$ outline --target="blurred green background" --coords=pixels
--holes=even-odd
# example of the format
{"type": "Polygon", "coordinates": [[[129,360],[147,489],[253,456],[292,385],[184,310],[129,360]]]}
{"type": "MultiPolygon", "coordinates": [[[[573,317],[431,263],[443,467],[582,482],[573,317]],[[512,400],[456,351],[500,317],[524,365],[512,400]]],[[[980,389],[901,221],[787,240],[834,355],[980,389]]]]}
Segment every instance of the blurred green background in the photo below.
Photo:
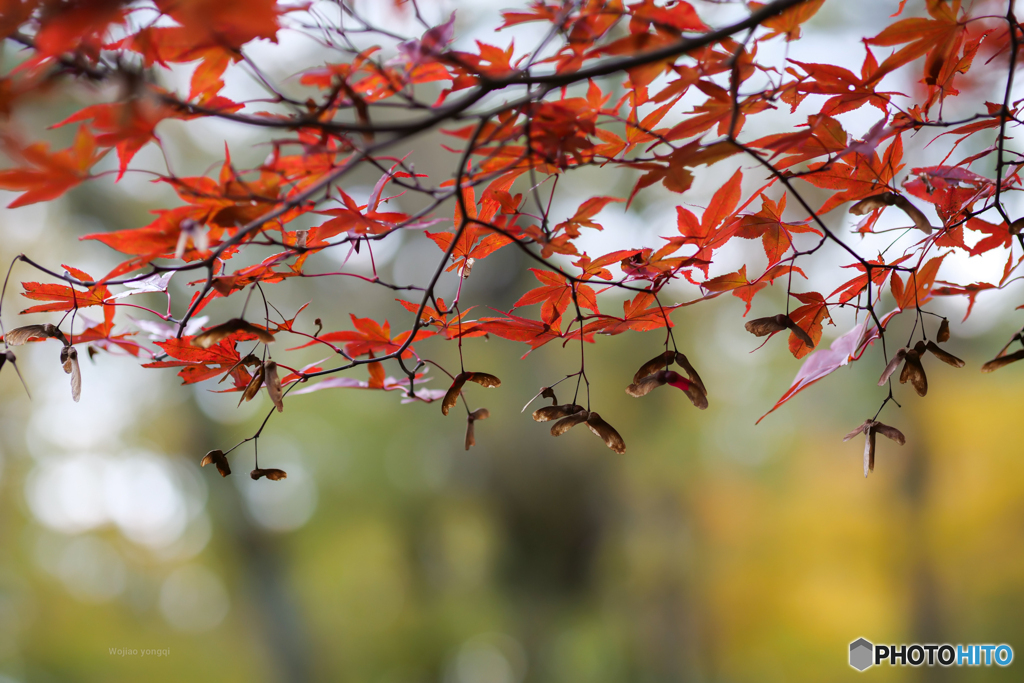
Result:
{"type": "MultiPolygon", "coordinates": [[[[927,362],[932,389],[924,400],[902,387],[882,418],[908,435],[904,448],[881,439],[875,474],[861,477],[862,442],[841,437],[875,412],[884,395],[874,382],[884,363],[877,347],[753,426],[785,390],[799,367],[779,338],[751,355],[757,342],[743,331],[743,303],[729,295],[676,313],[676,338],[708,384],[710,409],[697,412],[680,392],[663,388],[638,401],[623,393],[637,366],[661,351],[662,332],[603,338],[586,350],[594,407],[623,434],[629,449],[620,457],[580,428],[556,440],[519,410],[538,389],[578,369],[578,348],[550,345],[518,361],[526,347],[499,339],[466,341],[466,366],[501,376],[499,390],[469,389],[470,401],[490,408],[492,419],[477,424],[477,448],[463,451],[463,419],[441,417],[438,405],[399,405],[399,394],[333,389],[289,398],[260,441],[261,464],[290,472],[285,482],[250,481],[247,445],[231,456],[236,474],[226,480],[197,466],[201,455],[251,435],[271,406],[264,396],[236,410],[237,397],[179,385],[172,371],[139,370],[134,359],[103,354],[83,363],[83,402],[73,404],[53,347],[37,344],[18,354],[33,400],[7,369],[0,377],[0,683],[174,681],[456,683],[854,680],[859,674],[847,665],[847,645],[861,635],[876,643],[1020,643],[1024,631],[1024,476],[1019,429],[1020,367],[982,376],[977,370],[1021,324],[1012,291],[981,298],[969,322],[959,325],[965,302],[935,303],[954,323],[949,349],[969,362],[963,371],[927,362]]],[[[55,202],[0,213],[0,255],[5,263],[20,252],[100,274],[117,262],[115,254],[77,235],[144,225],[153,207],[174,205],[173,192],[131,172],[119,183],[97,180],[55,202]]],[[[341,277],[271,286],[270,301],[287,313],[312,300],[302,320],[322,317],[328,330],[345,328],[348,311],[404,328],[412,317],[386,292],[341,277]]],[[[675,230],[675,204],[703,205],[732,168],[704,173],[682,199],[656,188],[643,193],[627,214],[619,205],[601,214],[606,230],[588,249],[641,246],[675,230]]],[[[167,159],[180,176],[215,171],[226,140],[238,166],[258,164],[268,149],[249,131],[200,122],[160,124],[167,159]]],[[[506,309],[532,285],[525,258],[508,248],[478,264],[467,282],[466,303],[506,309]]],[[[37,93],[29,108],[4,125],[30,136],[110,92],[82,86],[37,93]]],[[[419,233],[376,253],[384,275],[402,283],[421,281],[441,252],[419,233]]],[[[804,49],[814,54],[871,32],[864,14],[827,2],[804,49]]],[[[566,177],[555,207],[567,214],[595,190],[626,197],[635,178],[610,168],[566,177]]],[[[875,668],[864,675],[891,681],[1018,680],[1009,669],[875,668]]],[[[282,78],[328,59],[297,37],[283,35],[271,73],[282,78]]],[[[465,3],[459,11],[460,41],[491,35],[500,3],[465,3]]],[[[436,151],[448,139],[434,132],[414,143],[416,170],[447,178],[455,158],[436,151]]],[[[836,250],[803,267],[823,294],[852,275],[836,250]]],[[[1005,252],[977,265],[950,259],[951,277],[999,279],[1005,252]]],[[[763,257],[756,242],[725,252],[714,276],[763,257]]],[[[785,305],[778,286],[759,295],[752,316],[774,314],[785,305]]],[[[851,135],[862,136],[878,114],[859,110],[842,119],[851,135]]],[[[456,349],[427,341],[418,350],[445,365],[456,361],[456,349]]],[[[378,177],[368,171],[344,184],[360,200],[378,177]]],[[[11,328],[22,303],[13,288],[4,302],[4,323],[11,328]]],[[[134,165],[163,170],[163,156],[150,146],[134,165]]],[[[237,296],[210,309],[215,319],[232,316],[241,304],[237,296]]],[[[824,345],[854,323],[839,310],[824,345]]],[[[239,72],[228,96],[254,96],[239,72]]],[[[175,277],[176,301],[188,301],[187,277],[175,277]]],[[[340,261],[321,255],[313,271],[337,270],[340,261]]],[[[74,131],[45,132],[59,149],[74,131]]],[[[669,292],[675,302],[695,297],[691,287],[669,292]]],[[[134,299],[159,309],[161,296],[146,295],[134,299]]],[[[736,8],[700,7],[727,19],[736,8]]],[[[835,212],[836,228],[852,226],[851,217],[835,212]]],[[[21,57],[8,46],[4,70],[21,57]]],[[[910,329],[897,321],[892,330],[901,340],[910,329]]],[[[124,308],[119,321],[146,314],[124,308]]],[[[761,178],[748,170],[747,193],[761,178]]],[[[614,296],[601,305],[619,311],[614,296]]]]}

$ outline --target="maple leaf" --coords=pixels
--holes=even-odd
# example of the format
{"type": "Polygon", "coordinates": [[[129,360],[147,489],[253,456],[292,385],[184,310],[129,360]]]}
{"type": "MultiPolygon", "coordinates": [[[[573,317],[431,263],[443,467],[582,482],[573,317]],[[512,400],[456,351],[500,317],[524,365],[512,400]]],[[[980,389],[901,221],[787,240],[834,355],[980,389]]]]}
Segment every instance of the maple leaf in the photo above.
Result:
{"type": "Polygon", "coordinates": [[[788,223],[781,220],[785,210],[787,194],[783,194],[777,204],[762,193],[762,208],[758,213],[743,216],[736,225],[735,235],[740,238],[749,239],[761,238],[769,266],[776,265],[793,244],[792,233],[812,233],[822,237],[821,231],[807,225],[806,221],[799,223],[788,223]]]}
{"type": "Polygon", "coordinates": [[[693,257],[707,263],[698,266],[706,275],[715,250],[722,247],[736,233],[737,223],[732,218],[741,197],[742,172],[738,169],[729,180],[716,192],[700,220],[690,211],[682,207],[677,207],[678,229],[682,236],[665,238],[672,247],[676,248],[686,245],[693,245],[698,248],[693,257]]]}
{"type": "MultiPolygon", "coordinates": [[[[395,353],[409,339],[411,331],[404,331],[392,337],[389,323],[385,321],[383,325],[370,318],[360,318],[350,313],[351,322],[356,329],[325,333],[317,336],[317,340],[325,342],[345,342],[345,352],[352,358],[367,355],[375,355],[380,356],[395,353]]],[[[432,337],[435,332],[421,328],[416,333],[413,342],[432,337]]],[[[402,354],[403,359],[414,357],[414,350],[410,345],[402,354]]],[[[319,342],[312,341],[295,348],[306,348],[319,342]]]]}
{"type": "Polygon", "coordinates": [[[239,363],[241,356],[235,348],[236,342],[256,338],[252,334],[238,332],[205,349],[192,345],[193,336],[186,336],[154,342],[175,360],[163,360],[144,364],[143,367],[152,368],[176,367],[181,369],[178,374],[183,380],[183,384],[192,384],[216,377],[230,370],[234,373],[246,373],[239,363]]]}
{"type": "Polygon", "coordinates": [[[21,196],[10,203],[7,208],[15,208],[43,201],[55,199],[90,177],[89,172],[93,165],[104,156],[106,152],[98,152],[95,138],[85,126],[80,126],[71,148],[50,154],[48,144],[40,142],[21,147],[9,137],[3,139],[10,155],[23,163],[21,167],[0,171],[0,189],[24,192],[21,196]]]}
{"type": "Polygon", "coordinates": [[[900,310],[916,308],[925,303],[931,298],[931,289],[935,281],[940,266],[946,254],[933,258],[913,272],[907,274],[907,286],[898,272],[893,272],[890,281],[890,288],[900,310]]]}
{"type": "MultiPolygon", "coordinates": [[[[110,296],[110,291],[106,286],[98,285],[87,288],[84,292],[67,285],[39,283],[35,282],[24,282],[23,286],[25,290],[21,295],[32,300],[53,302],[30,307],[23,311],[22,314],[58,311],[69,311],[74,309],[100,305],[111,307],[105,303],[110,296]]],[[[83,271],[64,265],[68,273],[80,281],[90,282],[94,279],[83,271]]]]}
{"type": "MultiPolygon", "coordinates": [[[[560,321],[564,312],[573,303],[573,286],[565,277],[557,273],[530,268],[534,275],[543,285],[526,293],[513,305],[513,309],[541,303],[541,320],[557,329],[560,325],[560,321]]],[[[581,284],[576,287],[576,296],[579,306],[597,313],[596,292],[587,285],[581,284]]]]}

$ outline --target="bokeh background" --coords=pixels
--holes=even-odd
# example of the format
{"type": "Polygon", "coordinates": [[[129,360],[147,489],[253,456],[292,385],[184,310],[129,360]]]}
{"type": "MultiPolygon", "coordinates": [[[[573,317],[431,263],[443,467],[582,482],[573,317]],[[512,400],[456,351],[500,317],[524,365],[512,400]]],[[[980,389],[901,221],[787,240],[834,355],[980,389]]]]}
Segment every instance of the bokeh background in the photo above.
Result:
{"type": "MultiPolygon", "coordinates": [[[[752,354],[757,342],[743,331],[743,302],[728,296],[677,312],[675,335],[709,386],[710,409],[699,413],[681,393],[664,389],[638,401],[622,392],[637,366],[661,350],[662,332],[605,338],[586,351],[595,407],[624,435],[629,451],[620,457],[580,429],[556,440],[519,409],[541,387],[578,368],[578,349],[549,345],[519,361],[525,347],[498,339],[468,341],[467,363],[503,378],[500,390],[472,392],[493,414],[477,426],[478,447],[464,452],[462,419],[440,417],[437,405],[400,405],[397,393],[329,390],[291,398],[259,442],[263,464],[288,470],[287,481],[253,481],[244,475],[252,450],[240,449],[228,480],[197,466],[203,453],[250,436],[271,406],[264,396],[236,409],[237,396],[181,385],[172,371],[142,370],[133,358],[103,354],[83,363],[83,401],[73,404],[53,347],[37,344],[18,354],[33,400],[7,369],[0,378],[0,683],[171,681],[459,683],[851,680],[859,674],[889,681],[1016,680],[1015,669],[878,668],[858,674],[846,664],[848,643],[862,635],[873,642],[1008,643],[1022,652],[1024,597],[1024,463],[1020,456],[1020,368],[983,376],[978,370],[1021,325],[1019,288],[982,294],[965,324],[966,301],[937,301],[934,308],[954,322],[949,349],[969,362],[961,371],[928,362],[932,390],[924,400],[902,387],[882,418],[908,434],[904,448],[881,439],[875,474],[862,478],[860,440],[843,444],[841,437],[875,411],[884,394],[874,383],[884,363],[877,347],[754,425],[785,390],[800,366],[777,339],[752,354]],[[115,653],[148,650],[166,650],[166,656],[115,653]]],[[[52,203],[0,211],[0,256],[5,264],[20,252],[102,274],[116,262],[116,254],[77,235],[144,225],[152,208],[175,205],[174,193],[143,172],[95,181],[52,203]]],[[[702,174],[682,198],[656,187],[643,192],[627,213],[617,204],[600,215],[606,231],[586,238],[590,252],[655,243],[675,229],[675,205],[703,206],[734,168],[725,164],[702,174]]],[[[329,330],[345,327],[347,311],[404,326],[411,319],[389,291],[357,286],[351,279],[321,278],[269,289],[274,305],[291,313],[312,299],[305,322],[321,316],[329,330]]],[[[858,69],[864,53],[859,38],[879,32],[897,3],[829,1],[787,54],[806,61],[832,61],[858,69]]],[[[261,134],[214,122],[163,122],[159,130],[168,162],[180,176],[214,172],[226,141],[238,166],[258,164],[267,151],[261,134]]],[[[457,48],[480,40],[527,49],[540,38],[529,25],[495,35],[505,1],[422,2],[428,17],[440,23],[457,8],[457,48]]],[[[114,91],[82,86],[42,91],[5,128],[66,145],[73,130],[42,130],[87,103],[114,96],[114,91]]],[[[468,283],[467,302],[506,309],[532,284],[523,256],[507,248],[477,265],[468,283]]],[[[251,56],[286,87],[301,93],[294,73],[333,59],[316,43],[285,30],[278,45],[255,45],[251,56]]],[[[419,233],[409,233],[384,242],[374,253],[384,275],[402,283],[421,282],[441,252],[419,233]]],[[[559,184],[556,212],[569,214],[591,193],[627,195],[636,177],[608,168],[571,175],[559,184]]],[[[1000,97],[1000,71],[990,67],[965,85],[965,96],[947,103],[949,118],[1000,97]]],[[[417,170],[444,180],[456,158],[438,151],[450,139],[432,132],[411,145],[417,170]]],[[[949,258],[941,278],[997,282],[1006,252],[979,259],[949,258]]],[[[823,294],[852,276],[840,251],[826,250],[803,267],[823,294]]],[[[904,248],[893,234],[860,243],[852,217],[837,211],[827,221],[865,251],[904,248]]],[[[360,3],[368,17],[417,34],[407,12],[388,3],[360,3]]],[[[773,113],[752,121],[751,135],[784,131],[814,107],[773,113]]],[[[757,242],[724,250],[713,275],[765,258],[757,242]]],[[[262,95],[242,68],[229,72],[227,96],[240,100],[262,95]]],[[[881,116],[867,108],[839,117],[852,136],[861,137],[881,116]]],[[[779,286],[759,294],[752,316],[774,314],[785,304],[779,286]]],[[[727,22],[743,8],[698,2],[709,23],[727,22]]],[[[937,164],[948,148],[908,140],[908,153],[937,164]]],[[[22,302],[13,287],[2,304],[5,324],[38,319],[16,316],[22,302]]],[[[132,166],[163,170],[166,157],[151,145],[132,166]]],[[[366,172],[343,185],[358,201],[378,177],[366,172]]],[[[454,362],[454,349],[424,343],[420,352],[443,363],[454,362]]],[[[850,328],[855,318],[839,310],[823,344],[850,328]]],[[[181,303],[189,297],[188,277],[175,277],[172,289],[181,303]]],[[[5,71],[23,58],[8,44],[2,57],[5,71]]],[[[241,303],[231,299],[210,313],[229,318],[241,303]]],[[[188,82],[187,66],[166,76],[169,86],[188,82]]],[[[885,88],[912,93],[916,84],[892,78],[885,88]]],[[[319,256],[322,272],[338,268],[342,256],[319,256]]],[[[689,300],[697,290],[680,286],[668,299],[689,300]]],[[[763,180],[748,164],[746,192],[763,180]]],[[[787,46],[760,54],[781,64],[787,46]]],[[[908,321],[892,324],[897,340],[909,333],[908,321]]],[[[314,3],[314,10],[331,17],[332,3],[314,3]]],[[[160,295],[132,299],[160,308],[160,295]]],[[[347,267],[369,269],[363,254],[347,267]]],[[[147,317],[126,308],[118,319],[147,317]]],[[[813,205],[825,197],[807,187],[813,205]]]]}

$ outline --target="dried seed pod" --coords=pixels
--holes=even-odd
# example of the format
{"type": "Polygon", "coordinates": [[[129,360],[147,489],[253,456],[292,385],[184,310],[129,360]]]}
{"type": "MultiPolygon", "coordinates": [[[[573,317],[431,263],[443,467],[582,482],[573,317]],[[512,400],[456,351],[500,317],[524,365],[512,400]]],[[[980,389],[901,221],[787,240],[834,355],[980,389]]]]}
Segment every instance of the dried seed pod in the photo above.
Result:
{"type": "Polygon", "coordinates": [[[815,344],[814,342],[807,332],[793,321],[787,316],[788,325],[787,326],[794,335],[804,344],[809,348],[814,348],[815,344]]]}
{"type": "Polygon", "coordinates": [[[248,354],[235,363],[231,368],[227,370],[223,377],[219,380],[218,384],[222,383],[229,377],[233,371],[242,366],[254,367],[258,367],[262,369],[262,362],[259,358],[252,354],[248,354]]]}
{"type": "Polygon", "coordinates": [[[702,393],[706,396],[707,392],[706,387],[695,369],[684,354],[677,352],[675,355],[675,360],[678,365],[684,369],[690,380],[699,386],[702,393]]]}
{"type": "Polygon", "coordinates": [[[659,370],[665,369],[672,363],[675,358],[674,352],[666,350],[665,352],[646,362],[638,369],[633,378],[633,384],[637,384],[643,378],[653,374],[659,370]]]}
{"type": "Polygon", "coordinates": [[[243,401],[247,402],[252,400],[258,393],[263,384],[264,376],[264,367],[261,365],[254,373],[248,384],[243,391],[238,403],[239,407],[243,401]]]}
{"type": "Polygon", "coordinates": [[[226,456],[221,450],[212,450],[205,455],[200,462],[201,466],[205,466],[209,464],[214,464],[222,477],[226,477],[232,473],[226,456]]]}
{"type": "Polygon", "coordinates": [[[905,444],[905,437],[901,431],[894,427],[878,422],[876,422],[873,429],[878,433],[896,442],[901,446],[905,444]]]}
{"type": "Polygon", "coordinates": [[[937,333],[937,340],[939,343],[943,343],[949,340],[950,336],[950,328],[948,319],[943,318],[940,324],[939,329],[937,333]]]}
{"type": "Polygon", "coordinates": [[[758,337],[762,337],[787,329],[792,322],[788,315],[783,314],[779,314],[775,316],[761,318],[750,321],[745,324],[745,329],[750,333],[758,337]]]}
{"type": "Polygon", "coordinates": [[[847,441],[861,433],[865,433],[864,464],[864,476],[867,477],[869,472],[873,471],[876,447],[876,434],[881,434],[903,446],[905,442],[905,437],[897,428],[869,419],[845,436],[843,442],[847,441]]]}
{"type": "Polygon", "coordinates": [[[696,382],[684,378],[675,371],[667,371],[665,379],[667,383],[682,390],[688,397],[693,405],[699,409],[703,410],[708,407],[708,402],[702,386],[696,382]]]}
{"type": "Polygon", "coordinates": [[[456,376],[452,384],[446,393],[442,401],[441,410],[443,415],[447,415],[452,407],[456,405],[461,390],[468,378],[473,373],[467,373],[463,372],[456,376]]]}
{"type": "Polygon", "coordinates": [[[875,210],[888,206],[897,206],[911,219],[916,227],[927,233],[932,233],[932,228],[928,220],[923,213],[906,198],[893,192],[887,192],[872,196],[861,200],[854,204],[849,210],[852,215],[865,215],[875,210]]]}
{"type": "Polygon", "coordinates": [[[81,376],[77,350],[72,346],[66,346],[61,349],[60,359],[65,373],[71,375],[71,389],[72,397],[75,402],[79,402],[81,391],[81,376]]]}
{"type": "Polygon", "coordinates": [[[913,222],[916,227],[927,234],[931,233],[933,229],[925,215],[912,203],[907,198],[900,195],[896,195],[892,203],[902,210],[913,222]]]}
{"type": "Polygon", "coordinates": [[[269,360],[263,364],[264,378],[268,394],[275,406],[278,412],[283,412],[283,396],[281,382],[278,375],[276,362],[269,360]]]}
{"type": "Polygon", "coordinates": [[[906,348],[900,348],[894,355],[885,368],[878,382],[879,387],[885,385],[900,363],[904,361],[907,350],[906,348]]]}
{"type": "Polygon", "coordinates": [[[586,424],[591,431],[602,439],[608,447],[617,453],[621,454],[625,452],[626,447],[624,441],[618,433],[612,426],[602,419],[598,413],[594,412],[590,412],[586,420],[586,424]]]}
{"type": "Polygon", "coordinates": [[[557,420],[579,412],[583,410],[582,406],[575,404],[567,404],[563,405],[546,406],[533,412],[532,416],[535,421],[542,422],[546,421],[557,420]]]}
{"type": "Polygon", "coordinates": [[[206,349],[210,348],[231,335],[238,332],[243,332],[255,335],[263,344],[268,344],[274,341],[274,336],[266,330],[244,320],[236,318],[232,319],[208,329],[193,338],[191,342],[193,346],[206,349]]]}
{"type": "Polygon", "coordinates": [[[11,346],[19,346],[24,344],[33,338],[55,338],[59,340],[66,346],[70,343],[62,332],[54,325],[47,323],[48,324],[30,325],[17,328],[8,332],[4,338],[5,342],[11,346]]]}
{"type": "Polygon", "coordinates": [[[1009,354],[999,356],[983,365],[981,371],[986,373],[994,371],[1024,358],[1024,348],[1009,354]]]}
{"type": "Polygon", "coordinates": [[[471,381],[488,388],[497,387],[501,385],[501,380],[497,377],[487,373],[475,372],[466,373],[466,381],[471,381]]]}
{"type": "Polygon", "coordinates": [[[563,434],[573,427],[587,420],[590,414],[587,410],[581,410],[564,418],[557,421],[550,430],[552,435],[557,437],[563,434]]]}
{"type": "Polygon", "coordinates": [[[287,473],[283,470],[271,468],[263,469],[258,468],[251,471],[250,475],[252,479],[257,480],[263,477],[276,481],[287,478],[287,473]]]}
{"type": "Polygon", "coordinates": [[[920,353],[915,349],[911,349],[906,352],[904,365],[900,378],[900,383],[911,382],[920,397],[924,397],[927,393],[928,386],[925,372],[920,360],[920,353]]]}
{"type": "Polygon", "coordinates": [[[886,192],[881,194],[871,196],[857,202],[850,207],[849,213],[856,215],[866,215],[878,209],[893,205],[896,195],[891,192],[886,192]]]}
{"type": "Polygon", "coordinates": [[[957,368],[961,368],[965,365],[964,361],[940,348],[938,345],[931,341],[926,344],[926,349],[938,358],[949,365],[957,368]]]}
{"type": "Polygon", "coordinates": [[[656,373],[646,376],[630,385],[625,389],[626,393],[634,397],[641,397],[646,395],[656,388],[666,383],[665,370],[662,370],[656,373]]]}
{"type": "Polygon", "coordinates": [[[467,428],[465,444],[465,449],[468,451],[475,443],[475,432],[474,425],[475,421],[487,419],[490,415],[489,410],[484,407],[470,413],[467,417],[467,428]]]}
{"type": "Polygon", "coordinates": [[[847,434],[843,439],[844,442],[848,441],[858,435],[871,428],[875,421],[868,419],[854,430],[847,434]]]}
{"type": "Polygon", "coordinates": [[[876,432],[872,429],[867,429],[865,433],[864,464],[864,474],[865,478],[868,476],[869,472],[873,471],[874,467],[876,444],[876,432]]]}

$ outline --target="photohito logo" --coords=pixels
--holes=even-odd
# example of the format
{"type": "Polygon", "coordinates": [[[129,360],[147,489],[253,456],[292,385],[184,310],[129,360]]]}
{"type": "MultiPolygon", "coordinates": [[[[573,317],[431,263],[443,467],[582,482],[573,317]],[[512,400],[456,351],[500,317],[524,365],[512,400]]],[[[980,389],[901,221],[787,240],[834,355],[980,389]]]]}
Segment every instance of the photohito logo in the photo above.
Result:
{"type": "Polygon", "coordinates": [[[864,638],[859,638],[849,644],[849,665],[859,671],[863,671],[872,666],[887,663],[891,666],[982,666],[997,665],[1003,667],[1010,665],[1013,660],[1013,650],[1009,645],[977,644],[964,645],[938,644],[927,644],[875,645],[864,638]]]}

